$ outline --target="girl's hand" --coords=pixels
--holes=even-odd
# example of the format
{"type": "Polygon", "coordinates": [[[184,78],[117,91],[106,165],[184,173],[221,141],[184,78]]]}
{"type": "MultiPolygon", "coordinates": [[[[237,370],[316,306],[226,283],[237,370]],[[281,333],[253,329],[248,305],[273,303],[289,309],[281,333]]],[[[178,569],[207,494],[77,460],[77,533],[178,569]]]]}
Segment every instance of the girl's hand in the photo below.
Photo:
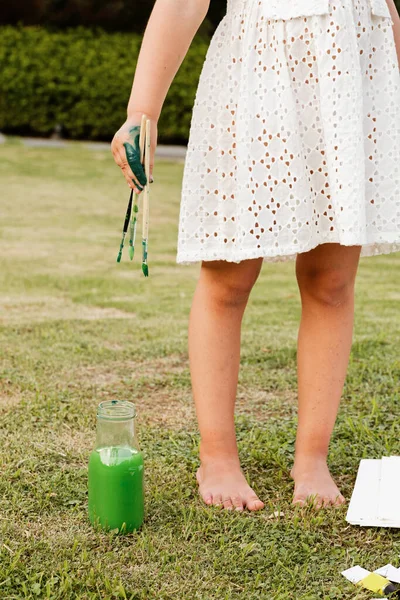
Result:
{"type": "MultiPolygon", "coordinates": [[[[146,174],[140,160],[139,138],[140,134],[141,114],[137,113],[128,118],[127,120],[115,134],[111,144],[111,150],[115,161],[122,171],[129,186],[138,194],[142,191],[147,182],[146,174]]],[[[151,137],[150,160],[150,184],[153,180],[152,177],[154,162],[154,158],[157,141],[157,121],[148,117],[151,121],[151,137]]]]}

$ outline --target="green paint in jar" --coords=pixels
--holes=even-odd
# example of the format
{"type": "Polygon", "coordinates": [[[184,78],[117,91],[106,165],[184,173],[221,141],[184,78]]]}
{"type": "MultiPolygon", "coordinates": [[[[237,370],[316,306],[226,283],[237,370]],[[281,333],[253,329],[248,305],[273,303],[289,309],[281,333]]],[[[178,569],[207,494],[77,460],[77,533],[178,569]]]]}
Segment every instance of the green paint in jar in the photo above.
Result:
{"type": "Polygon", "coordinates": [[[104,529],[116,529],[127,533],[139,528],[144,520],[144,465],[143,456],[139,448],[134,429],[135,408],[132,403],[116,400],[101,403],[98,408],[97,415],[97,432],[96,445],[89,458],[88,480],[89,488],[88,506],[89,518],[92,524],[98,524],[104,529]]]}

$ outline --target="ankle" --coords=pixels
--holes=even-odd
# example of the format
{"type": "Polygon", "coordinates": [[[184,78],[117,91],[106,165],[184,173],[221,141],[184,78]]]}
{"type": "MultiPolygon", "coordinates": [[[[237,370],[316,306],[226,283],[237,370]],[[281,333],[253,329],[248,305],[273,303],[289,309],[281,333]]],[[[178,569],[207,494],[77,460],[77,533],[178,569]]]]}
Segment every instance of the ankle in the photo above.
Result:
{"type": "Polygon", "coordinates": [[[304,470],[310,468],[314,469],[316,466],[327,465],[327,452],[319,450],[307,452],[302,452],[296,451],[293,464],[292,473],[295,471],[304,470]]]}
{"type": "Polygon", "coordinates": [[[199,454],[201,463],[205,464],[218,462],[221,463],[240,464],[236,443],[232,444],[211,442],[213,443],[201,441],[199,454]]]}

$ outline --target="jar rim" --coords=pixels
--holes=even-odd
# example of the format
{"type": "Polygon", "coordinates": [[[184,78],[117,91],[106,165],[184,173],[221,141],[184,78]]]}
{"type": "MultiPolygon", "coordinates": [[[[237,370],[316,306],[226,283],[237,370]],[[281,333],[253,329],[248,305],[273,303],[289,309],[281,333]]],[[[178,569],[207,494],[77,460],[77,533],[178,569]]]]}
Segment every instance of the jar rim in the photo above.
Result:
{"type": "Polygon", "coordinates": [[[109,400],[100,402],[98,405],[97,410],[97,418],[114,421],[122,421],[130,419],[136,417],[136,409],[135,405],[131,402],[123,400],[109,400]]]}

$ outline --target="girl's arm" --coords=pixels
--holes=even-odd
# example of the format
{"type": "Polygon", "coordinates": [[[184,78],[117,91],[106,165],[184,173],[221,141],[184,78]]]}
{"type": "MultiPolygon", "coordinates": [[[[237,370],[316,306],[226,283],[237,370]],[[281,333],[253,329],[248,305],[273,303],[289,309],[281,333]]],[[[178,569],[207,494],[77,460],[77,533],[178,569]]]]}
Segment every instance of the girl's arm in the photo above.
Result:
{"type": "Polygon", "coordinates": [[[188,50],[196,32],[207,14],[210,0],[157,0],[155,4],[146,28],[142,42],[127,111],[127,120],[115,135],[111,145],[112,152],[115,160],[122,170],[129,186],[139,193],[146,182],[145,174],[133,159],[132,154],[138,151],[134,141],[140,128],[141,117],[144,112],[151,120],[152,130],[151,140],[152,142],[150,171],[152,174],[157,135],[157,122],[168,90],[188,50]],[[131,156],[128,164],[124,143],[130,144],[131,156]],[[139,189],[135,186],[141,184],[139,189]]]}
{"type": "Polygon", "coordinates": [[[393,22],[393,29],[394,37],[396,45],[397,53],[399,68],[400,70],[400,17],[395,4],[393,0],[387,0],[387,2],[391,15],[393,22]]]}

